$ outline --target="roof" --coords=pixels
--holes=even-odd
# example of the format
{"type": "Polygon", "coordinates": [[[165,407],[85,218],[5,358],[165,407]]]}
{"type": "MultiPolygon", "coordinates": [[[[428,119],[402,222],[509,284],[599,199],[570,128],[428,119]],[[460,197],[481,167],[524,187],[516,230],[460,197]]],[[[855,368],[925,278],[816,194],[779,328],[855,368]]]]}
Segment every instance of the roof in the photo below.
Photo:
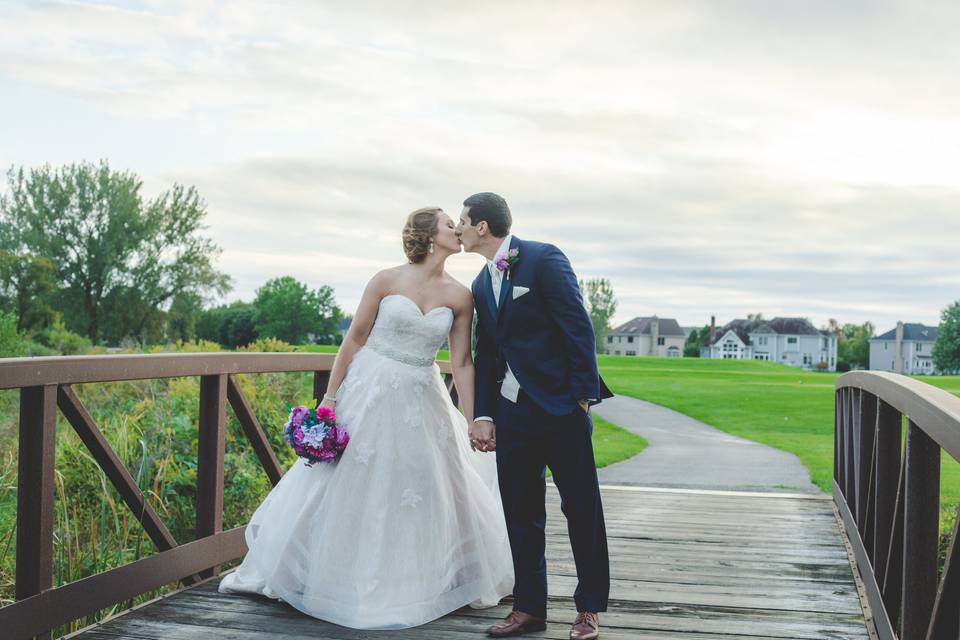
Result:
{"type": "MultiPolygon", "coordinates": [[[[903,341],[916,341],[920,342],[927,341],[934,342],[937,338],[938,328],[917,323],[904,323],[903,328],[903,341]]],[[[887,332],[872,339],[875,340],[885,340],[887,341],[896,339],[896,327],[887,332]]]]}
{"type": "Polygon", "coordinates": [[[777,317],[770,320],[758,320],[736,319],[717,330],[713,344],[717,343],[728,331],[733,331],[745,345],[751,345],[750,334],[793,335],[830,335],[829,332],[823,332],[815,328],[807,318],[777,317]]]}
{"type": "Polygon", "coordinates": [[[661,336],[672,336],[687,337],[675,318],[659,318],[655,317],[636,317],[612,330],[610,334],[615,334],[652,335],[652,320],[657,319],[659,324],[658,333],[661,336]]]}

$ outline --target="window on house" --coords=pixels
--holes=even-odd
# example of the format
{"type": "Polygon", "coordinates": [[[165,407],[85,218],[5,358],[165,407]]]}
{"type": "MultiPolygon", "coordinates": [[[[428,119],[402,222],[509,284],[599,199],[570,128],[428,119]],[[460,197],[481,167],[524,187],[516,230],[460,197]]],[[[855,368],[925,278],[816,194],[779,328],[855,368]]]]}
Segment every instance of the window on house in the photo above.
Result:
{"type": "Polygon", "coordinates": [[[629,336],[628,339],[628,343],[633,343],[634,341],[634,336],[629,336]]]}
{"type": "Polygon", "coordinates": [[[613,336],[608,336],[607,340],[608,342],[609,343],[613,343],[613,336]]]}
{"type": "Polygon", "coordinates": [[[657,341],[657,345],[660,346],[666,345],[665,344],[665,338],[663,337],[658,337],[657,341]]]}
{"type": "Polygon", "coordinates": [[[766,336],[762,336],[758,338],[758,345],[761,346],[765,346],[769,343],[767,343],[768,338],[766,336]]]}
{"type": "Polygon", "coordinates": [[[635,356],[637,355],[636,351],[630,350],[629,350],[625,352],[626,357],[627,356],[635,356]]]}
{"type": "Polygon", "coordinates": [[[787,344],[790,345],[796,345],[798,341],[797,337],[792,336],[787,338],[787,344]]]}
{"type": "Polygon", "coordinates": [[[812,358],[810,354],[803,354],[803,364],[806,365],[812,364],[812,358]]]}
{"type": "Polygon", "coordinates": [[[916,351],[919,352],[917,353],[922,352],[923,344],[918,342],[915,346],[916,346],[916,351]]]}
{"type": "Polygon", "coordinates": [[[888,343],[884,342],[886,343],[883,343],[883,347],[885,351],[888,350],[888,343]]]}

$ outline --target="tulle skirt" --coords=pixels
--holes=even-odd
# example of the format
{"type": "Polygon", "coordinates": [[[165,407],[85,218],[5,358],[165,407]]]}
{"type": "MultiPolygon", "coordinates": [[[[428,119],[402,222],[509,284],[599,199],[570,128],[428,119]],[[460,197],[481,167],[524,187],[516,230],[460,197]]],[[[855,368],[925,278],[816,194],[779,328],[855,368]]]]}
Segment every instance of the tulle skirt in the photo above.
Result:
{"type": "Polygon", "coordinates": [[[464,418],[450,400],[437,366],[408,365],[365,347],[356,352],[337,395],[336,417],[352,438],[339,462],[308,467],[297,460],[254,512],[245,533],[249,551],[241,565],[220,582],[220,592],[252,592],[279,599],[312,616],[357,629],[404,628],[423,624],[468,604],[475,607],[493,606],[513,589],[513,567],[497,482],[495,454],[471,451],[464,418]]]}

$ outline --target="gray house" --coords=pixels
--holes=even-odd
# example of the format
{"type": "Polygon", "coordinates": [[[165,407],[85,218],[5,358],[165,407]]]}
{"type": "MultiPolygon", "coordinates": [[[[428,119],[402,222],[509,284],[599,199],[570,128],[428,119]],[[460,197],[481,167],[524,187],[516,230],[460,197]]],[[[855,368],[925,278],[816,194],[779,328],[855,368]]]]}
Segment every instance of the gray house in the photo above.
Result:
{"type": "Polygon", "coordinates": [[[604,352],[609,355],[682,357],[686,338],[686,334],[675,319],[653,317],[637,317],[615,328],[608,334],[604,352]]]}
{"type": "Polygon", "coordinates": [[[779,317],[771,320],[755,320],[735,319],[717,331],[713,342],[701,351],[701,357],[720,359],[747,359],[770,361],[806,369],[821,368],[836,372],[837,337],[829,332],[816,329],[808,319],[779,317]]]}
{"type": "Polygon", "coordinates": [[[896,328],[870,340],[870,349],[869,366],[870,370],[889,371],[911,375],[920,374],[935,374],[940,373],[934,366],[932,358],[933,346],[937,338],[938,328],[917,323],[905,323],[899,322],[896,328]]]}

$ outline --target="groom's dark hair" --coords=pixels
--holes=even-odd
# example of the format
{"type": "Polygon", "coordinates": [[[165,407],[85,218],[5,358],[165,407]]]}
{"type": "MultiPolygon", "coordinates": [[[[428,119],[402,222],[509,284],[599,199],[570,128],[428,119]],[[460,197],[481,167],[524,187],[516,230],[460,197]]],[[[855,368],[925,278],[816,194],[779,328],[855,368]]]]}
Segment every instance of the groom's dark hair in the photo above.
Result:
{"type": "Polygon", "coordinates": [[[469,207],[468,214],[472,226],[476,226],[480,221],[486,221],[494,237],[503,238],[509,234],[512,224],[512,218],[510,210],[504,198],[497,194],[490,192],[482,192],[470,196],[463,202],[464,206],[469,207]]]}

